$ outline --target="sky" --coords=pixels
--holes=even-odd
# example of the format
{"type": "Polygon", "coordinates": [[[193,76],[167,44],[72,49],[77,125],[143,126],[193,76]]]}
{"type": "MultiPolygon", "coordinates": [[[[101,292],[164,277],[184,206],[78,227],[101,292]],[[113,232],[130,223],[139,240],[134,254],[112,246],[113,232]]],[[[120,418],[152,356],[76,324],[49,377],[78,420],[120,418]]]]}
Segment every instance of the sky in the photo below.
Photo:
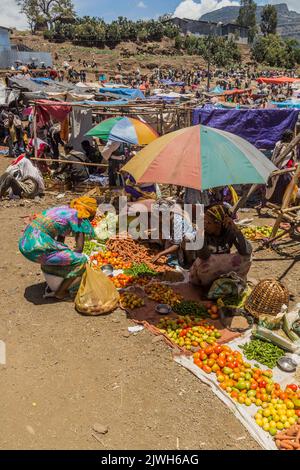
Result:
{"type": "MultiPolygon", "coordinates": [[[[175,13],[176,16],[197,19],[204,14],[224,6],[233,5],[239,5],[239,0],[139,0],[74,0],[76,11],[79,16],[87,15],[103,17],[108,23],[119,16],[124,16],[133,19],[146,19],[155,18],[165,13],[175,13]]],[[[16,4],[16,0],[0,0],[0,25],[20,29],[24,29],[27,27],[26,18],[18,12],[19,8],[16,4]]],[[[287,3],[290,9],[300,12],[300,0],[257,0],[257,4],[276,3],[287,3]]]]}

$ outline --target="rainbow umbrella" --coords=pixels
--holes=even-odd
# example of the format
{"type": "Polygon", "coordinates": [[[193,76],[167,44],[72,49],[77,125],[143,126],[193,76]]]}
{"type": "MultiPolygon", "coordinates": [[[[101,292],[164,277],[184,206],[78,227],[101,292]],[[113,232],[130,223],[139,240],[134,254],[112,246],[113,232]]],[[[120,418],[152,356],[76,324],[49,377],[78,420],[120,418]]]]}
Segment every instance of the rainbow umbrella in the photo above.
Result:
{"type": "Polygon", "coordinates": [[[90,130],[85,136],[97,137],[105,141],[110,140],[141,146],[146,145],[158,138],[158,135],[155,130],[151,128],[148,124],[140,120],[128,117],[114,117],[103,121],[98,125],[90,130]]]}
{"type": "Polygon", "coordinates": [[[265,184],[270,174],[277,169],[260,151],[247,141],[233,134],[217,129],[199,125],[178,130],[165,135],[157,139],[142,150],[122,168],[134,177],[137,183],[151,183],[172,184],[202,190],[236,184],[265,184]]]}

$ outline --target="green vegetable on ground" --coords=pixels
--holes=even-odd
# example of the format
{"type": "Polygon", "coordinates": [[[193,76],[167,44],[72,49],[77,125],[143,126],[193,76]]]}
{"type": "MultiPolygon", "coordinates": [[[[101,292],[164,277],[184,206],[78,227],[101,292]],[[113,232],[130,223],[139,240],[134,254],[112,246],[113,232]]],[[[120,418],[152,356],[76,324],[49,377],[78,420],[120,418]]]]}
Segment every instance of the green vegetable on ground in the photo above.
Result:
{"type": "Polygon", "coordinates": [[[88,256],[90,256],[91,255],[93,251],[98,250],[99,252],[99,248],[102,246],[100,244],[94,241],[87,241],[89,240],[85,241],[84,246],[83,253],[84,253],[88,256]]]}
{"type": "Polygon", "coordinates": [[[173,307],[174,312],[181,315],[193,315],[196,317],[208,317],[208,311],[206,307],[202,304],[198,302],[194,301],[187,300],[183,300],[183,301],[177,304],[173,307]]]}
{"type": "Polygon", "coordinates": [[[134,263],[131,268],[125,270],[124,273],[128,275],[130,275],[136,277],[145,275],[149,275],[153,276],[157,275],[157,272],[149,268],[147,264],[146,263],[142,263],[138,264],[134,263]]]}
{"type": "Polygon", "coordinates": [[[285,351],[280,348],[274,344],[257,339],[255,339],[242,346],[239,346],[243,351],[244,354],[248,360],[255,360],[264,365],[272,369],[276,366],[278,359],[285,355],[285,351]]]}

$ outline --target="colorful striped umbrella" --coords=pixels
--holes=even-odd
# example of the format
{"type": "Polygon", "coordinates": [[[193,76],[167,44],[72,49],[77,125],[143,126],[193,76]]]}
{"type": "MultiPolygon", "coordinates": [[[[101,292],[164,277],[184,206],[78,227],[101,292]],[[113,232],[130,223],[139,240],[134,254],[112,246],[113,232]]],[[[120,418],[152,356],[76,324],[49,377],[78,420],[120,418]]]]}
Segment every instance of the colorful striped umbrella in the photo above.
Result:
{"type": "Polygon", "coordinates": [[[130,117],[114,117],[103,121],[98,125],[90,130],[85,136],[97,137],[105,141],[110,140],[141,146],[146,145],[158,138],[158,135],[155,130],[150,127],[147,123],[130,117]]]}
{"type": "Polygon", "coordinates": [[[233,134],[201,125],[197,125],[179,130],[165,135],[157,139],[142,150],[122,168],[134,177],[137,183],[151,183],[172,184],[202,190],[229,185],[242,184],[266,183],[269,176],[276,168],[260,151],[247,141],[233,134]]]}

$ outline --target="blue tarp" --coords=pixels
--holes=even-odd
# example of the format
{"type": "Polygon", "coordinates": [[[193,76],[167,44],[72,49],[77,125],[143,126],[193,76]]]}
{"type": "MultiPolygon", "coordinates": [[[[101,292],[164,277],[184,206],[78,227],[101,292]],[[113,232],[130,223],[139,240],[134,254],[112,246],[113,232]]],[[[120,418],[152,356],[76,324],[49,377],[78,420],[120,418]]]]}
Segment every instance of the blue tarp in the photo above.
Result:
{"type": "Polygon", "coordinates": [[[143,93],[138,89],[122,88],[101,88],[99,89],[100,93],[109,93],[126,97],[127,98],[132,100],[139,99],[145,99],[145,97],[143,93]]]}
{"type": "Polygon", "coordinates": [[[98,105],[101,106],[120,106],[125,105],[129,103],[129,101],[125,99],[119,99],[121,100],[107,101],[100,101],[90,100],[86,100],[79,102],[75,102],[78,104],[98,105]]]}
{"type": "Polygon", "coordinates": [[[160,82],[165,85],[168,86],[184,86],[185,84],[185,82],[179,82],[173,81],[169,79],[161,79],[160,82]]]}
{"type": "Polygon", "coordinates": [[[147,101],[164,101],[168,102],[171,101],[175,101],[179,99],[178,97],[174,97],[166,96],[154,95],[156,96],[152,96],[148,98],[147,97],[147,101]]]}
{"type": "Polygon", "coordinates": [[[230,132],[239,136],[245,139],[260,149],[273,149],[277,141],[281,139],[283,132],[287,129],[294,129],[298,118],[299,110],[293,109],[247,109],[249,110],[237,109],[230,110],[222,109],[216,109],[210,105],[203,108],[196,108],[193,112],[193,125],[202,124],[211,127],[230,132]]]}
{"type": "Polygon", "coordinates": [[[212,90],[209,92],[216,94],[220,94],[224,92],[223,88],[219,86],[217,86],[212,90]]]}
{"type": "Polygon", "coordinates": [[[38,84],[44,85],[48,85],[53,84],[56,82],[52,80],[52,79],[44,77],[39,77],[35,78],[31,78],[32,81],[38,84]]]}
{"type": "Polygon", "coordinates": [[[277,105],[275,106],[280,109],[281,108],[289,108],[300,109],[300,103],[298,102],[288,101],[284,101],[286,102],[272,102],[273,105],[277,105]]]}

